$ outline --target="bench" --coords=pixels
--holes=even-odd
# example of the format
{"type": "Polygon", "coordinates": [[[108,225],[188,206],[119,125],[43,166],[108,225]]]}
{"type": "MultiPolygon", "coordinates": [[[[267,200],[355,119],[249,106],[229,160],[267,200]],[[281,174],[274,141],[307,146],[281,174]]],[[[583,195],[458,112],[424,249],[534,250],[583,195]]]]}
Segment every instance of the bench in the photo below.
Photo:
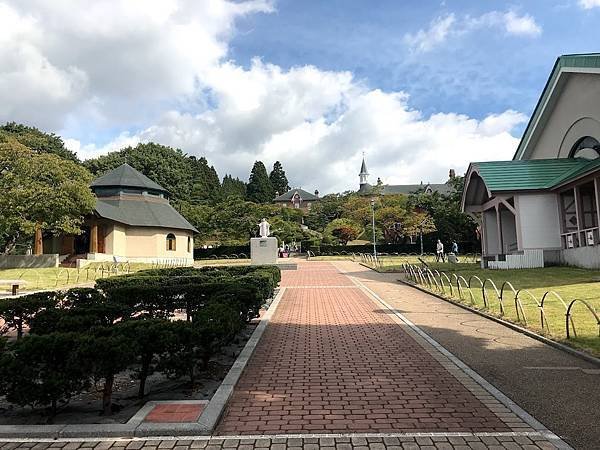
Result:
{"type": "Polygon", "coordinates": [[[20,287],[21,286],[27,283],[26,282],[22,280],[0,280],[0,285],[10,285],[12,290],[12,295],[17,295],[20,287]]]}

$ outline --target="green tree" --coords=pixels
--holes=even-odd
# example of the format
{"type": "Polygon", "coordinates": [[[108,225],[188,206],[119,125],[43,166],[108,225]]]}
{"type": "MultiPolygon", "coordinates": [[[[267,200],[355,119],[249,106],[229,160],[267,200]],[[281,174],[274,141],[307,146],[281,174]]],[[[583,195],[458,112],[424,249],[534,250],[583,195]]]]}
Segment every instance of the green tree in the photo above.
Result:
{"type": "Polygon", "coordinates": [[[10,122],[0,127],[0,141],[3,137],[8,138],[12,138],[17,142],[37,153],[48,153],[56,155],[69,160],[77,162],[78,159],[75,153],[65,147],[63,140],[58,136],[52,133],[45,133],[35,128],[13,122],[10,122]]]}
{"type": "Polygon", "coordinates": [[[327,225],[325,232],[325,236],[329,238],[333,238],[338,241],[342,245],[346,245],[349,241],[354,240],[363,232],[363,227],[358,223],[350,219],[339,218],[341,219],[335,219],[327,225]]]}
{"type": "Polygon", "coordinates": [[[270,203],[274,198],[274,190],[264,165],[261,161],[256,161],[251,171],[247,188],[246,200],[256,203],[270,203]]]}
{"type": "Polygon", "coordinates": [[[50,417],[56,415],[59,405],[68,403],[72,396],[89,387],[88,367],[84,364],[80,351],[82,335],[75,333],[53,333],[49,335],[37,336],[31,335],[9,344],[0,357],[0,391],[9,402],[22,406],[50,406],[50,417]]]}
{"type": "Polygon", "coordinates": [[[227,199],[231,197],[242,199],[246,198],[246,183],[238,178],[234,178],[230,175],[225,175],[222,182],[222,198],[227,199]]]}
{"type": "Polygon", "coordinates": [[[286,175],[285,171],[283,169],[282,165],[278,160],[274,164],[273,169],[269,175],[269,179],[271,183],[273,189],[275,193],[281,195],[289,191],[290,187],[286,175]]]}
{"type": "Polygon", "coordinates": [[[85,215],[91,213],[95,204],[95,199],[89,187],[92,178],[90,173],[74,161],[66,160],[55,154],[45,153],[38,154],[9,137],[0,143],[0,239],[3,253],[10,252],[20,238],[32,236],[36,229],[53,233],[79,234],[85,215]]]}

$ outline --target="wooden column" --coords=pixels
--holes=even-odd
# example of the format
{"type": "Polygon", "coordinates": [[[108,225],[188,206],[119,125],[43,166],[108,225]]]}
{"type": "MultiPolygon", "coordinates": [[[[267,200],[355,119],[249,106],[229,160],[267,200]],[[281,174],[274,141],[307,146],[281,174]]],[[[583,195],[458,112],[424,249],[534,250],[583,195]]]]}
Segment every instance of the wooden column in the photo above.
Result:
{"type": "Polygon", "coordinates": [[[42,255],[43,253],[43,244],[42,231],[40,226],[38,225],[35,230],[34,247],[34,255],[42,255]]]}
{"type": "Polygon", "coordinates": [[[600,181],[599,177],[594,179],[594,183],[595,191],[594,189],[595,197],[596,212],[597,218],[597,226],[600,227],[600,181]]]}
{"type": "Polygon", "coordinates": [[[97,223],[93,223],[91,226],[90,233],[90,243],[89,252],[92,253],[97,253],[98,251],[98,227],[97,223]]]}

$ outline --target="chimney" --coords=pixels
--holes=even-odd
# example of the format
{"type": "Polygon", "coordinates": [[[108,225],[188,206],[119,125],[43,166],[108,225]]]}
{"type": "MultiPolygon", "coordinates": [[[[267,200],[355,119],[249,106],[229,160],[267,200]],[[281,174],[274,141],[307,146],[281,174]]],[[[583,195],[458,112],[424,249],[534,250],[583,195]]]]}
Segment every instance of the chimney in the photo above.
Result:
{"type": "Polygon", "coordinates": [[[317,189],[314,191],[314,194],[317,198],[319,195],[319,191],[317,189]]]}
{"type": "Polygon", "coordinates": [[[449,172],[449,177],[450,179],[454,179],[456,176],[455,171],[454,169],[450,169],[449,172]]]}

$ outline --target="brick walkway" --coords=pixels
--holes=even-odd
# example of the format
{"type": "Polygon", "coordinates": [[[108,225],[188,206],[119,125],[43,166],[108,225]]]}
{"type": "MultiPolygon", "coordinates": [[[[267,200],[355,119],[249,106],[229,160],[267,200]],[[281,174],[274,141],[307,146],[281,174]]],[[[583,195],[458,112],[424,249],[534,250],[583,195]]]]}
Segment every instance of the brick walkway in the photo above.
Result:
{"type": "Polygon", "coordinates": [[[425,348],[394,320],[393,316],[370,298],[358,287],[350,288],[352,280],[327,263],[300,263],[298,272],[284,272],[282,284],[286,289],[279,305],[236,388],[217,433],[222,435],[312,433],[343,433],[356,432],[377,433],[420,432],[487,432],[534,431],[488,395],[454,374],[437,359],[434,350],[425,348]]]}

